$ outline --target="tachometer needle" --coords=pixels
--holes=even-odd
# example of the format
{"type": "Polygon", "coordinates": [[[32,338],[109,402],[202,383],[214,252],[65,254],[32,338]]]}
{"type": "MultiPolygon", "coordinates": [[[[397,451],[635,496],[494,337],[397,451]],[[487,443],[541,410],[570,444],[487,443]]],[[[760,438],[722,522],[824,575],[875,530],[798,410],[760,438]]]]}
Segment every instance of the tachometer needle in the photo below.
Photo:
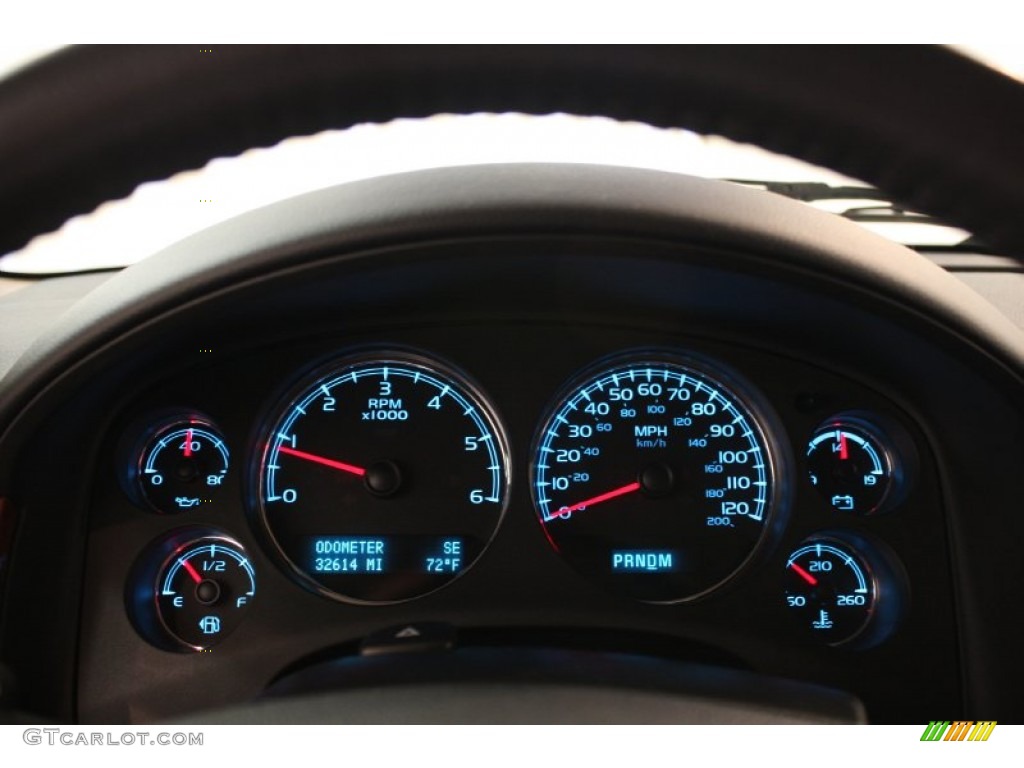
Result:
{"type": "Polygon", "coordinates": [[[590,506],[624,495],[640,490],[641,486],[640,482],[633,482],[619,488],[577,503],[571,506],[559,508],[552,516],[552,518],[562,514],[570,513],[579,509],[590,506]]]}
{"type": "Polygon", "coordinates": [[[802,579],[812,586],[817,586],[818,580],[808,572],[795,562],[790,562],[789,567],[793,569],[802,579]]]}
{"type": "Polygon", "coordinates": [[[366,469],[305,452],[296,450],[283,445],[279,447],[279,452],[346,472],[362,477],[366,474],[366,469]]]}

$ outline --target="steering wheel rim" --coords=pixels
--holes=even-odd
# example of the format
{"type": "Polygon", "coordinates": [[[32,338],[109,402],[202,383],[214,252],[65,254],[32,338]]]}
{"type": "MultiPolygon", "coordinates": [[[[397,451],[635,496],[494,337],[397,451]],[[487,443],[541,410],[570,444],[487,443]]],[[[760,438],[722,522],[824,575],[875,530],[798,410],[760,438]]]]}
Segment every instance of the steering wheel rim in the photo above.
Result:
{"type": "Polygon", "coordinates": [[[36,234],[59,227],[67,219],[130,193],[138,184],[292,136],[367,122],[451,112],[571,112],[720,134],[832,168],[884,189],[906,205],[963,226],[1008,253],[1024,257],[1024,191],[1018,181],[1024,165],[1024,86],[942,47],[705,46],[233,46],[202,49],[196,46],[86,46],[63,50],[0,83],[0,168],[0,204],[7,213],[0,227],[0,253],[18,249],[36,234]]]}
{"type": "MultiPolygon", "coordinates": [[[[33,234],[131,190],[141,182],[297,134],[364,121],[449,111],[567,111],[687,127],[750,141],[850,173],[887,189],[907,204],[949,218],[1018,253],[1024,253],[1024,232],[1011,213],[1022,199],[1012,180],[1020,163],[1021,87],[942,49],[830,49],[550,48],[498,49],[471,47],[434,49],[262,48],[214,49],[215,65],[192,47],[73,50],[55,56],[0,86],[0,113],[9,118],[0,130],[0,161],[5,163],[0,190],[8,215],[0,225],[0,247],[16,247],[33,234]],[[930,135],[924,128],[944,110],[925,95],[901,101],[901,87],[882,87],[877,97],[869,92],[886,78],[863,73],[875,65],[880,73],[904,63],[917,75],[936,68],[955,84],[965,116],[948,131],[930,135]],[[969,134],[971,108],[995,104],[1009,115],[1005,123],[987,111],[993,136],[951,159],[941,154],[969,134]],[[927,139],[916,152],[904,155],[908,140],[919,132],[927,139]],[[960,193],[966,183],[978,186],[969,196],[960,193]],[[795,76],[805,69],[813,75],[805,81],[795,76]]],[[[112,327],[93,321],[74,347],[59,345],[76,317],[90,317],[88,306],[27,355],[12,388],[0,405],[0,421],[40,389],[32,384],[55,380],[64,360],[43,354],[59,346],[66,352],[98,348],[112,327]]],[[[108,298],[129,281],[110,284],[108,298]]],[[[171,302],[176,296],[167,290],[161,300],[171,302]]],[[[135,304],[145,306],[141,288],[135,304]]],[[[210,286],[218,275],[203,276],[210,286]]]]}

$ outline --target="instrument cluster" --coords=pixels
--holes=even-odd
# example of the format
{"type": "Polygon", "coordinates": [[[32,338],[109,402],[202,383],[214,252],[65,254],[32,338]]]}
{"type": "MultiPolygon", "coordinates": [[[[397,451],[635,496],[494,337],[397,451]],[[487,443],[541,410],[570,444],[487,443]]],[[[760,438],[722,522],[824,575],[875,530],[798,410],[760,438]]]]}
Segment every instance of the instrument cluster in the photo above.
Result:
{"type": "MultiPolygon", "coordinates": [[[[595,348],[595,354],[556,383],[546,366],[531,370],[524,359],[472,356],[501,387],[498,394],[447,355],[405,342],[363,342],[291,352],[298,363],[280,375],[257,354],[208,367],[180,408],[159,387],[132,411],[117,435],[113,475],[133,522],[159,521],[125,577],[126,613],[138,636],[162,651],[208,652],[231,638],[264,600],[261,582],[285,576],[300,591],[367,610],[421,600],[473,572],[513,516],[519,532],[527,515],[536,534],[520,562],[539,559],[541,547],[596,592],[639,604],[673,606],[710,602],[757,579],[775,605],[748,607],[748,616],[785,616],[793,632],[820,646],[861,650],[884,644],[907,617],[911,584],[904,562],[872,520],[898,515],[915,493],[921,454],[908,418],[878,394],[803,364],[791,363],[761,385],[756,370],[779,369],[768,353],[676,340],[672,343],[595,348]],[[235,379],[269,385],[235,390],[225,384],[235,379]],[[832,383],[816,389],[815,377],[832,383]]],[[[543,589],[526,564],[515,576],[527,590],[543,589]]]]}

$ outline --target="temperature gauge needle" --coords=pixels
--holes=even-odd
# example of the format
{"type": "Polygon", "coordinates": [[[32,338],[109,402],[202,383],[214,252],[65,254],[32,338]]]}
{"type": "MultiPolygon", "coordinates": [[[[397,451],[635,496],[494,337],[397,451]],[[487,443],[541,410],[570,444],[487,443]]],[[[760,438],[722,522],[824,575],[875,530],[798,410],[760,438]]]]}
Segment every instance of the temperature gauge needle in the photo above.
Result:
{"type": "Polygon", "coordinates": [[[283,445],[279,447],[279,452],[312,462],[326,466],[362,477],[366,474],[366,469],[361,467],[337,461],[316,455],[293,449],[283,445]]]}
{"type": "Polygon", "coordinates": [[[811,586],[815,586],[818,584],[818,580],[803,568],[795,562],[791,562],[789,565],[799,576],[811,586]]]}
{"type": "Polygon", "coordinates": [[[619,488],[585,500],[568,507],[562,507],[555,513],[554,517],[565,514],[615,498],[640,490],[641,486],[640,482],[633,482],[619,488]]]}

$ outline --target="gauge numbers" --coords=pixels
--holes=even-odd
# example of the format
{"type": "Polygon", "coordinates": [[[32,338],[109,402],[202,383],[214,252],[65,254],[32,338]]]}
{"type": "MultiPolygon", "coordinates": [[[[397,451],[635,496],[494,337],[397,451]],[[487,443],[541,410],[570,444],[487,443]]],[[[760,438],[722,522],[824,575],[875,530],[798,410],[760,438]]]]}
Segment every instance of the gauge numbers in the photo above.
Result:
{"type": "Polygon", "coordinates": [[[883,430],[877,416],[855,412],[844,412],[831,418],[816,430],[809,443],[806,454],[808,474],[813,485],[835,510],[856,515],[870,515],[891,510],[902,501],[909,486],[915,463],[913,445],[902,429],[890,422],[883,430]]]}
{"type": "Polygon", "coordinates": [[[848,545],[840,541],[816,540],[795,550],[787,561],[787,606],[793,614],[798,616],[806,628],[829,644],[836,645],[848,642],[862,631],[873,611],[876,597],[875,580],[863,557],[848,545]]]}
{"type": "Polygon", "coordinates": [[[882,543],[851,532],[834,532],[812,536],[791,553],[786,562],[784,598],[787,612],[815,639],[828,645],[867,648],[882,642],[895,630],[905,608],[907,591],[905,574],[895,555],[882,543]]]}
{"type": "Polygon", "coordinates": [[[260,517],[276,546],[299,579],[325,596],[359,602],[393,602],[419,596],[447,584],[470,567],[494,535],[506,505],[508,481],[507,454],[504,438],[484,400],[464,378],[442,364],[404,353],[385,353],[346,358],[314,374],[290,395],[264,438],[265,452],[260,468],[260,517]]]}
{"type": "Polygon", "coordinates": [[[218,428],[206,417],[190,411],[173,411],[161,418],[152,416],[137,422],[126,433],[120,450],[119,473],[124,490],[137,505],[164,514],[200,511],[210,504],[221,501],[222,491],[230,466],[230,458],[227,443],[218,428]]]}
{"type": "Polygon", "coordinates": [[[576,380],[559,399],[539,434],[532,473],[535,506],[550,543],[577,571],[615,590],[646,601],[669,602],[691,599],[716,588],[742,568],[762,540],[778,507],[777,460],[761,416],[734,377],[707,361],[660,355],[630,357],[576,380]]]}
{"type": "Polygon", "coordinates": [[[256,595],[255,570],[245,549],[237,541],[213,529],[186,528],[169,534],[150,547],[137,564],[128,590],[128,609],[136,628],[150,642],[160,648],[183,652],[208,650],[221,642],[241,624],[256,595]]]}

